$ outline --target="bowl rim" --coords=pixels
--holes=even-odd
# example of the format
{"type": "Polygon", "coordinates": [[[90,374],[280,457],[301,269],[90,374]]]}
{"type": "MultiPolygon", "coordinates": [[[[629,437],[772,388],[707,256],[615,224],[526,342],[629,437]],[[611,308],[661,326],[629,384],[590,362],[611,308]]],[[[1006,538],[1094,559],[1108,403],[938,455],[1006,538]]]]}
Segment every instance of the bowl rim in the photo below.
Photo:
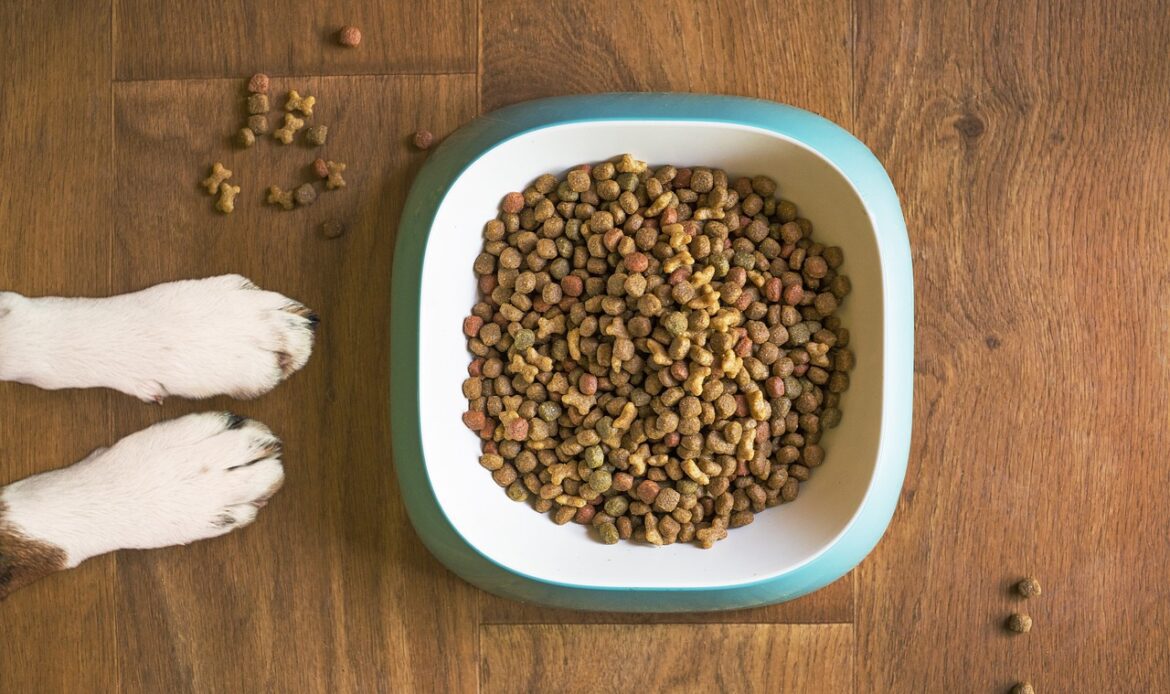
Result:
{"type": "Polygon", "coordinates": [[[651,93],[616,93],[540,99],[506,107],[478,118],[456,131],[434,150],[414,180],[400,218],[393,263],[391,315],[391,425],[393,458],[408,517],[426,547],[449,569],[476,586],[505,597],[567,608],[636,612],[678,612],[745,608],[790,600],[830,584],[859,564],[874,548],[888,526],[900,494],[909,453],[911,431],[913,362],[913,280],[908,236],[898,197],[886,171],[869,149],[846,130],[824,118],[798,108],[762,100],[728,96],[651,93]],[[833,165],[853,186],[871,220],[880,259],[884,308],[882,416],[876,462],[868,489],[849,523],[828,546],[808,561],[782,574],[734,585],[618,588],[571,584],[529,576],[491,560],[461,535],[438,503],[423,456],[419,397],[419,320],[423,261],[433,220],[453,183],[486,152],[509,140],[541,129],[569,124],[637,120],[717,123],[763,130],[806,146],[833,165]]]}

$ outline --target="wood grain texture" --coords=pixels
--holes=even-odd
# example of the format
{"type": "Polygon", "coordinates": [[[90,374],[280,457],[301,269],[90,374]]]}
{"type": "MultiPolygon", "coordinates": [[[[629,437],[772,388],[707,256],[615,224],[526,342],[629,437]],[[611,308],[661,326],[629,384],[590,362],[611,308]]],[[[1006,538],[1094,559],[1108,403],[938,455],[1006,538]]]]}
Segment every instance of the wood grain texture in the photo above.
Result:
{"type": "Polygon", "coordinates": [[[476,6],[474,0],[429,0],[425,2],[382,2],[378,0],[344,0],[322,3],[281,0],[265,2],[221,0],[193,3],[157,2],[153,0],[116,0],[115,27],[116,79],[158,79],[246,77],[257,71],[277,75],[313,74],[318,75],[472,72],[476,69],[476,6]],[[358,48],[341,47],[335,39],[337,30],[346,25],[357,26],[363,34],[358,48]]]}
{"type": "Polygon", "coordinates": [[[812,623],[852,623],[854,615],[854,573],[850,573],[820,590],[792,601],[760,608],[727,611],[715,613],[683,613],[637,614],[552,609],[531,603],[523,603],[480,592],[481,623],[486,624],[620,624],[753,623],[758,624],[781,623],[789,624],[812,623]]]}
{"type": "Polygon", "coordinates": [[[1162,578],[1170,571],[1170,520],[1166,500],[1168,346],[1170,186],[1170,64],[1166,59],[1170,20],[1164,4],[1136,2],[1040,3],[988,2],[926,3],[909,0],[858,0],[857,122],[859,134],[886,163],[903,198],[913,249],[917,288],[915,437],[903,500],[884,541],[860,569],[858,603],[858,691],[1006,691],[1012,682],[1027,677],[1040,692],[1165,691],[1170,684],[1170,589],[1162,578]],[[1009,594],[1008,585],[1027,573],[1040,578],[1045,594],[1025,602],[1009,594]],[[1036,624],[1027,636],[1011,636],[1001,624],[1016,609],[1032,614],[1036,624]]]}
{"type": "Polygon", "coordinates": [[[853,627],[849,625],[711,625],[582,625],[483,626],[481,637],[481,691],[485,694],[511,694],[517,692],[675,692],[682,694],[713,692],[740,694],[751,692],[830,692],[842,694],[852,691],[853,627]]]}
{"type": "Polygon", "coordinates": [[[306,368],[270,394],[252,402],[167,403],[159,410],[124,402],[116,410],[117,429],[129,432],[159,419],[194,410],[228,408],[267,423],[285,441],[286,484],[251,528],[218,540],[160,552],[120,555],[118,562],[118,638],[125,684],[132,691],[472,691],[476,683],[476,603],[474,591],[441,568],[416,539],[405,516],[391,463],[388,418],[388,331],[390,267],[399,211],[413,174],[424,158],[406,144],[416,127],[428,127],[441,137],[475,115],[474,76],[285,78],[272,83],[277,93],[293,88],[318,97],[312,122],[330,125],[329,142],[320,149],[280,144],[265,136],[250,150],[231,150],[225,139],[238,125],[239,81],[128,82],[115,85],[118,160],[116,285],[127,290],[174,278],[236,272],[306,303],[322,316],[316,349],[306,368]],[[310,179],[307,168],[316,155],[347,163],[347,188],[321,193],[315,205],[287,212],[262,203],[269,183],[287,188],[310,179]],[[234,172],[232,182],[243,187],[234,214],[221,215],[197,183],[217,159],[234,172]],[[330,218],[344,222],[349,230],[340,240],[322,239],[318,227],[330,218]]]}
{"type": "Polygon", "coordinates": [[[482,0],[483,30],[483,109],[488,110],[533,98],[572,93],[616,91],[686,91],[741,95],[776,100],[806,108],[848,126],[851,98],[850,0],[768,3],[739,0],[697,3],[686,0],[666,0],[650,3],[605,0],[583,3],[550,3],[539,0],[482,0]]]}
{"type": "MultiPolygon", "coordinates": [[[[29,295],[102,293],[108,289],[111,230],[108,202],[113,183],[105,177],[111,165],[109,75],[112,69],[109,40],[103,33],[100,41],[78,42],[94,26],[109,26],[109,3],[92,2],[82,6],[66,1],[37,3],[0,3],[0,148],[0,289],[29,295]]],[[[114,560],[108,556],[31,585],[0,603],[0,692],[117,691],[118,667],[115,645],[114,560]]],[[[73,463],[110,439],[110,394],[68,391],[46,392],[18,384],[0,384],[0,486],[38,472],[73,463]]]]}

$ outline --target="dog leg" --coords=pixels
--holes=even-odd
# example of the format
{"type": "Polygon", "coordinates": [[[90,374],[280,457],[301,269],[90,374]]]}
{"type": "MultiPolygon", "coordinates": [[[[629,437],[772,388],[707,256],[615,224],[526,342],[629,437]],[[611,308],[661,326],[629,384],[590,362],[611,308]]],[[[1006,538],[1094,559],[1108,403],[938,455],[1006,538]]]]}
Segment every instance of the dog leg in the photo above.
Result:
{"type": "Polygon", "coordinates": [[[240,275],[164,283],[138,292],[106,298],[28,298],[12,293],[0,293],[0,379],[27,383],[48,389],[98,387],[110,387],[149,402],[161,402],[168,394],[188,398],[203,398],[224,394],[243,399],[264,394],[304,365],[311,354],[317,318],[308,308],[280,294],[261,290],[240,275]]]}
{"type": "Polygon", "coordinates": [[[147,549],[188,543],[218,536],[248,525],[283,482],[280,441],[263,424],[227,413],[193,414],[164,422],[127,436],[108,449],[99,449],[75,465],[29,477],[0,489],[0,598],[20,587],[57,570],[74,567],[89,558],[120,549],[147,549]]]}

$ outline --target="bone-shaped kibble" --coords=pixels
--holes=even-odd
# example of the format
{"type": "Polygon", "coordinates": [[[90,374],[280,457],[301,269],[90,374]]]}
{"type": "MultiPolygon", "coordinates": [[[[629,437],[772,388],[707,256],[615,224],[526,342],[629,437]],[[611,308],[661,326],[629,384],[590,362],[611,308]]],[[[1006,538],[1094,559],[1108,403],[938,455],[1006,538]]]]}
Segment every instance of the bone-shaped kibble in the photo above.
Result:
{"type": "Polygon", "coordinates": [[[315,97],[311,96],[301,97],[296,90],[290,90],[285,107],[287,112],[299,111],[306,116],[312,116],[312,110],[315,103],[315,97]]]}
{"type": "Polygon", "coordinates": [[[587,396],[583,394],[573,385],[566,394],[562,396],[562,403],[573,408],[582,416],[587,415],[596,403],[596,394],[587,396]]]}
{"type": "Polygon", "coordinates": [[[543,340],[553,334],[561,334],[565,332],[565,316],[562,314],[551,319],[542,317],[538,318],[536,338],[543,340]]]}
{"type": "Polygon", "coordinates": [[[277,205],[288,211],[294,208],[294,195],[293,191],[283,191],[277,186],[271,186],[268,190],[267,203],[277,205]]]}
{"type": "Polygon", "coordinates": [[[233,186],[225,182],[220,185],[219,190],[220,196],[216,203],[216,208],[220,211],[226,214],[230,213],[234,211],[234,201],[241,189],[239,186],[233,186]]]}
{"type": "Polygon", "coordinates": [[[346,183],[341,174],[346,170],[346,164],[338,162],[327,161],[326,165],[328,172],[326,187],[327,191],[345,187],[346,183]]]}
{"type": "Polygon", "coordinates": [[[293,140],[295,132],[304,126],[305,122],[289,113],[284,115],[284,126],[273,133],[274,138],[285,144],[290,144],[293,140]]]}
{"type": "Polygon", "coordinates": [[[201,185],[205,187],[210,195],[215,195],[219,189],[221,183],[232,177],[232,171],[226,170],[221,163],[217,162],[212,166],[211,175],[203,181],[201,185]]]}

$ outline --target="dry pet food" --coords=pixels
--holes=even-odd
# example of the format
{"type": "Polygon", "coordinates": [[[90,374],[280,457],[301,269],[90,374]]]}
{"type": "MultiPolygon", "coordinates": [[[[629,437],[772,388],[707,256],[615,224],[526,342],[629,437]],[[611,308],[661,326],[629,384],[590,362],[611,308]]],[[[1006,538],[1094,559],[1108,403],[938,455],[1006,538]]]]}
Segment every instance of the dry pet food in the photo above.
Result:
{"type": "Polygon", "coordinates": [[[250,116],[247,121],[248,127],[255,135],[262,135],[267,133],[269,129],[268,121],[266,115],[259,114],[250,116]]]}
{"type": "Polygon", "coordinates": [[[328,131],[328,126],[322,125],[315,125],[308,128],[305,135],[306,141],[315,146],[323,146],[326,142],[328,131]]]}
{"type": "Polygon", "coordinates": [[[285,110],[289,112],[299,111],[306,116],[312,116],[315,97],[311,96],[302,97],[296,90],[291,90],[286,101],[285,110]]]}
{"type": "Polygon", "coordinates": [[[1042,593],[1040,582],[1037,579],[1030,577],[1022,580],[1016,586],[1017,590],[1021,596],[1028,598],[1038,596],[1042,593]]]}
{"type": "Polygon", "coordinates": [[[256,139],[253,131],[249,128],[241,128],[237,133],[235,139],[237,146],[244,148],[248,148],[254,145],[256,139]]]}
{"type": "Polygon", "coordinates": [[[280,206],[286,210],[291,210],[294,206],[294,195],[293,191],[284,191],[277,186],[270,186],[268,190],[267,203],[280,206]]]}
{"type": "Polygon", "coordinates": [[[326,187],[327,191],[345,187],[347,183],[341,175],[346,169],[346,164],[332,161],[326,161],[327,176],[326,187]]]}
{"type": "Polygon", "coordinates": [[[294,194],[295,200],[298,205],[305,206],[312,204],[316,199],[317,195],[316,191],[311,183],[306,183],[297,187],[294,194]]]}
{"type": "Polygon", "coordinates": [[[317,177],[323,179],[329,177],[329,169],[325,160],[318,158],[312,164],[313,171],[317,177]]]}
{"type": "Polygon", "coordinates": [[[415,147],[420,150],[427,150],[433,145],[435,138],[432,132],[421,128],[420,130],[416,131],[413,137],[413,142],[415,147]]]}
{"type": "Polygon", "coordinates": [[[1035,689],[1029,682],[1020,682],[1013,686],[1010,694],[1035,694],[1035,689]]]}
{"type": "Polygon", "coordinates": [[[286,113],[284,117],[284,126],[274,132],[274,137],[282,143],[287,145],[293,141],[295,132],[304,126],[304,121],[290,113],[286,113]]]}
{"type": "Polygon", "coordinates": [[[330,239],[338,238],[344,234],[345,228],[342,223],[335,221],[327,221],[322,226],[322,233],[325,238],[330,239]]]}
{"type": "Polygon", "coordinates": [[[732,179],[725,171],[703,167],[650,166],[628,154],[613,160],[574,167],[561,178],[548,174],[503,197],[499,215],[484,225],[482,251],[473,263],[480,297],[462,326],[472,358],[462,390],[469,403],[463,422],[483,439],[480,462],[513,501],[527,500],[558,523],[573,521],[595,527],[603,543],[632,539],[657,545],[691,541],[708,548],[768,507],[796,500],[800,487],[826,459],[820,437],[841,421],[841,402],[855,359],[837,310],[851,288],[841,249],[817,242],[812,225],[766,176],[732,179]]]}
{"type": "Polygon", "coordinates": [[[1009,618],[1007,622],[1007,627],[1010,631],[1018,633],[1027,633],[1032,627],[1032,620],[1030,616],[1018,613],[1014,613],[1009,618]]]}
{"type": "Polygon", "coordinates": [[[247,109],[249,114],[256,115],[266,114],[270,110],[269,107],[268,95],[261,93],[254,93],[249,96],[247,100],[247,109]]]}
{"type": "Polygon", "coordinates": [[[266,94],[269,89],[269,78],[266,74],[258,73],[252,76],[248,83],[248,91],[255,94],[266,94]]]}
{"type": "Polygon", "coordinates": [[[233,172],[227,169],[219,162],[215,162],[212,168],[210,176],[203,181],[201,185],[207,189],[209,194],[215,195],[219,189],[221,183],[231,178],[233,172]]]}
{"type": "Polygon", "coordinates": [[[351,26],[345,26],[338,33],[338,40],[341,45],[347,47],[356,47],[360,44],[362,36],[360,31],[357,27],[351,26]]]}
{"type": "Polygon", "coordinates": [[[216,208],[220,211],[226,214],[230,213],[234,211],[234,200],[241,190],[239,186],[233,186],[225,182],[219,186],[219,198],[216,203],[216,208]]]}

